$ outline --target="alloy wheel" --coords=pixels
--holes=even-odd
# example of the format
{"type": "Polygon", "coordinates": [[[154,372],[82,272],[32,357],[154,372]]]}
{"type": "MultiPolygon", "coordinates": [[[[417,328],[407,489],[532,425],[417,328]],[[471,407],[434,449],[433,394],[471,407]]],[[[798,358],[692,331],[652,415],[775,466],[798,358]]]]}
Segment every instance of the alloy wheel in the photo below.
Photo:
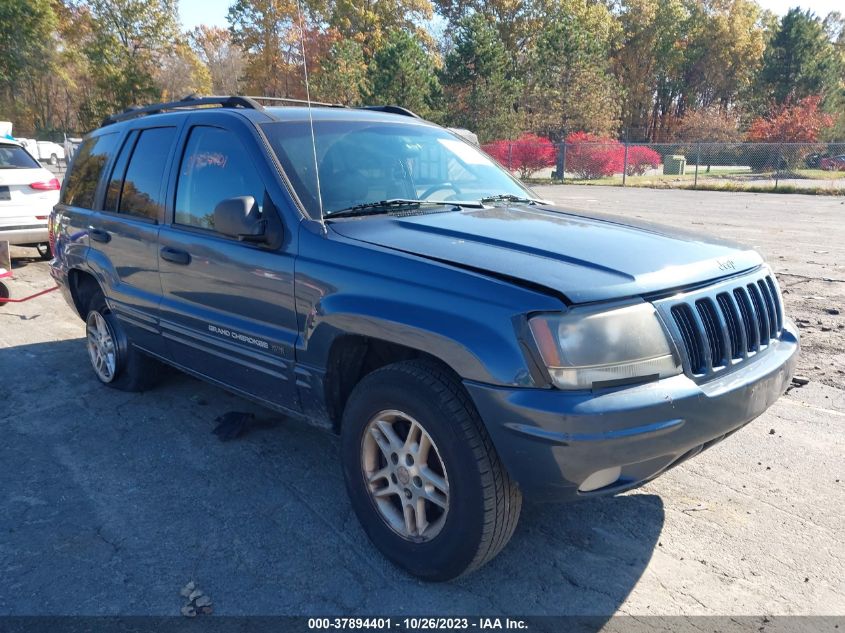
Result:
{"type": "Polygon", "coordinates": [[[103,315],[97,311],[93,311],[89,314],[86,325],[87,347],[93,368],[102,382],[109,383],[114,379],[116,367],[116,344],[112,333],[103,315]]]}
{"type": "Polygon", "coordinates": [[[430,435],[421,424],[409,415],[397,410],[384,410],[375,415],[366,426],[361,444],[361,465],[367,489],[382,518],[390,528],[407,540],[422,542],[435,538],[444,525],[449,509],[449,482],[440,454],[430,435]]]}

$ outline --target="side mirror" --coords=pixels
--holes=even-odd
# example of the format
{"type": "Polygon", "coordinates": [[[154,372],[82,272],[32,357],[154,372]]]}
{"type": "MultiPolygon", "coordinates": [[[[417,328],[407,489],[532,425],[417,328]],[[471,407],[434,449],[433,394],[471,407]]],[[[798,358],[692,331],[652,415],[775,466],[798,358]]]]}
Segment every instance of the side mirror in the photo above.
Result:
{"type": "Polygon", "coordinates": [[[266,221],[260,218],[259,210],[254,198],[250,195],[226,199],[218,203],[214,210],[214,227],[216,231],[224,235],[237,238],[242,241],[253,242],[266,242],[266,221]]]}

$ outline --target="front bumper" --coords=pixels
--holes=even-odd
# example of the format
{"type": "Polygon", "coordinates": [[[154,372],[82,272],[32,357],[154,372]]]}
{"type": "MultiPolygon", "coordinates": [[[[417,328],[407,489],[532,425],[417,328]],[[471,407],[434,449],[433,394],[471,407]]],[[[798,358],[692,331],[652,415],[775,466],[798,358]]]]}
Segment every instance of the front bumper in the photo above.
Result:
{"type": "Polygon", "coordinates": [[[799,341],[795,325],[787,319],[780,339],[772,341],[767,350],[727,374],[700,384],[683,375],[633,387],[593,392],[568,392],[559,390],[500,388],[467,381],[466,386],[509,473],[528,497],[549,500],[567,500],[620,492],[640,485],[719,441],[757,417],[776,401],[789,385],[797,361],[799,341]],[[615,482],[590,492],[582,492],[578,489],[593,472],[621,466],[621,473],[615,482]]]}

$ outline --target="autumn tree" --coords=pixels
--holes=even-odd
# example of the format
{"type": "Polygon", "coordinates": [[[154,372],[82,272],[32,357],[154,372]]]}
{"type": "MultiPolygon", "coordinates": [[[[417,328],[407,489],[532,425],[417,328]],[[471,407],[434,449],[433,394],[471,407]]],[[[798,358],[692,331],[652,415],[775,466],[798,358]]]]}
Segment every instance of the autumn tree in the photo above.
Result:
{"type": "Polygon", "coordinates": [[[49,95],[45,95],[44,87],[50,85],[55,59],[55,50],[52,46],[57,20],[51,0],[3,0],[0,4],[0,101],[3,111],[3,118],[14,120],[18,119],[19,127],[44,128],[48,114],[43,110],[49,107],[49,95]],[[15,98],[22,92],[32,97],[39,97],[35,103],[15,98]],[[21,126],[20,118],[24,119],[21,126]]]}
{"type": "Polygon", "coordinates": [[[731,110],[726,111],[718,106],[712,105],[694,110],[687,110],[682,118],[675,123],[672,134],[672,140],[679,141],[724,142],[732,142],[740,140],[739,122],[736,113],[731,110]]]}
{"type": "Polygon", "coordinates": [[[684,52],[679,43],[685,41],[685,31],[688,25],[689,13],[682,0],[620,0],[617,9],[617,18],[622,33],[616,41],[613,59],[615,75],[619,81],[626,96],[622,105],[622,122],[624,127],[632,132],[632,138],[654,139],[662,133],[666,119],[674,115],[674,104],[682,86],[681,78],[684,65],[684,52]]]}
{"type": "Polygon", "coordinates": [[[527,126],[559,140],[571,131],[587,131],[603,134],[616,133],[620,123],[621,89],[608,64],[611,41],[615,34],[615,24],[609,11],[600,3],[588,3],[583,0],[563,0],[547,18],[547,23],[538,37],[529,60],[527,105],[531,109],[527,126]]]}
{"type": "MultiPolygon", "coordinates": [[[[675,142],[706,143],[731,143],[741,141],[743,136],[739,128],[739,118],[736,109],[724,110],[717,104],[709,107],[686,111],[683,117],[676,122],[672,130],[671,140],[675,142]]],[[[730,153],[737,150],[716,145],[699,145],[696,149],[696,160],[700,161],[699,166],[706,165],[707,174],[711,171],[713,165],[725,160],[731,161],[730,153]]]]}
{"type": "Polygon", "coordinates": [[[298,12],[296,0],[237,0],[228,11],[229,29],[233,42],[246,52],[245,82],[249,92],[265,96],[276,97],[301,96],[302,71],[298,61],[301,57],[298,12]]]}
{"type": "Polygon", "coordinates": [[[0,4],[0,88],[11,92],[21,86],[29,74],[41,68],[48,70],[52,52],[50,44],[56,24],[56,17],[50,0],[3,0],[0,4]]]}
{"type": "Polygon", "coordinates": [[[384,46],[376,51],[368,69],[368,79],[370,86],[367,96],[369,103],[398,105],[410,109],[426,119],[437,115],[439,108],[439,99],[441,88],[437,79],[435,61],[419,41],[406,31],[396,30],[388,34],[384,46]]]}
{"type": "Polygon", "coordinates": [[[84,104],[86,127],[94,126],[101,117],[129,106],[154,100],[160,97],[161,92],[155,80],[159,60],[174,50],[179,34],[176,0],[86,0],[93,22],[92,39],[85,44],[85,55],[90,69],[96,79],[97,94],[90,103],[84,104]]]}
{"type": "Polygon", "coordinates": [[[54,84],[50,101],[53,112],[50,127],[57,130],[83,132],[91,127],[85,124],[88,105],[96,101],[98,92],[98,81],[86,53],[86,47],[94,38],[96,23],[89,7],[84,4],[54,2],[54,7],[58,21],[55,39],[57,46],[57,54],[54,60],[54,72],[50,75],[54,84]]]}
{"type": "Polygon", "coordinates": [[[188,41],[192,49],[199,59],[206,67],[210,76],[211,91],[216,94],[239,94],[245,67],[245,62],[242,50],[232,42],[231,36],[228,30],[204,25],[200,25],[188,33],[188,41]]]}
{"type": "Polygon", "coordinates": [[[159,63],[154,78],[163,100],[176,100],[191,94],[210,94],[212,86],[210,72],[208,66],[202,62],[198,56],[188,44],[183,42],[178,42],[174,47],[159,59],[159,63]]]}
{"type": "Polygon", "coordinates": [[[352,39],[361,44],[366,60],[371,59],[376,50],[384,46],[388,35],[394,30],[403,30],[411,34],[429,50],[434,49],[434,42],[426,30],[418,25],[433,17],[433,6],[430,0],[380,0],[376,2],[369,0],[329,0],[325,9],[328,26],[336,30],[343,39],[352,39]]]}
{"type": "Polygon", "coordinates": [[[478,13],[461,20],[455,39],[453,50],[447,55],[442,76],[442,82],[450,125],[467,128],[476,133],[482,143],[497,138],[510,138],[518,132],[519,120],[515,107],[519,97],[520,87],[519,82],[509,77],[511,66],[507,52],[496,30],[488,19],[478,13]]]}
{"type": "Polygon", "coordinates": [[[448,21],[451,30],[458,29],[463,21],[474,15],[484,16],[497,31],[500,39],[510,56],[511,70],[516,69],[518,57],[527,51],[532,35],[542,28],[542,12],[541,3],[546,0],[433,0],[437,12],[448,21]]]}
{"type": "Polygon", "coordinates": [[[813,143],[817,141],[824,130],[831,127],[835,122],[834,115],[822,112],[820,106],[822,100],[820,95],[806,97],[795,104],[774,105],[767,116],[757,118],[752,122],[747,134],[747,140],[755,142],[813,143]]]}
{"type": "Polygon", "coordinates": [[[314,98],[322,101],[347,105],[360,105],[369,90],[368,70],[362,45],[353,39],[338,39],[330,47],[328,53],[321,62],[319,72],[315,75],[314,88],[314,98]]]}
{"type": "Polygon", "coordinates": [[[703,0],[688,3],[689,16],[682,71],[683,85],[675,115],[682,118],[688,109],[716,108],[723,113],[736,104],[739,97],[750,89],[762,64],[765,40],[759,5],[752,0],[703,0]]]}

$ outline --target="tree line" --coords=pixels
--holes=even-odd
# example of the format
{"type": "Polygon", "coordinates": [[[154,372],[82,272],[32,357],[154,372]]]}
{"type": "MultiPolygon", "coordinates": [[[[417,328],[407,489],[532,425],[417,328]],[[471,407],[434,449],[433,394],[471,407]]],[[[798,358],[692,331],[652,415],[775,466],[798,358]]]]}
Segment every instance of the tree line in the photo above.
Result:
{"type": "Polygon", "coordinates": [[[668,141],[683,139],[729,141],[746,139],[772,121],[813,105],[813,115],[827,117],[817,134],[827,139],[845,139],[845,16],[835,12],[823,17],[795,7],[780,19],[751,0],[299,0],[233,0],[227,16],[228,28],[201,26],[186,32],[180,28],[177,0],[0,0],[0,119],[14,120],[17,134],[48,136],[67,131],[79,133],[95,128],[105,116],[128,106],[198,94],[248,94],[294,98],[305,98],[304,65],[309,71],[311,99],[340,104],[388,103],[402,105],[433,121],[474,130],[482,141],[515,138],[526,131],[557,141],[577,132],[631,140],[668,141]]]}

